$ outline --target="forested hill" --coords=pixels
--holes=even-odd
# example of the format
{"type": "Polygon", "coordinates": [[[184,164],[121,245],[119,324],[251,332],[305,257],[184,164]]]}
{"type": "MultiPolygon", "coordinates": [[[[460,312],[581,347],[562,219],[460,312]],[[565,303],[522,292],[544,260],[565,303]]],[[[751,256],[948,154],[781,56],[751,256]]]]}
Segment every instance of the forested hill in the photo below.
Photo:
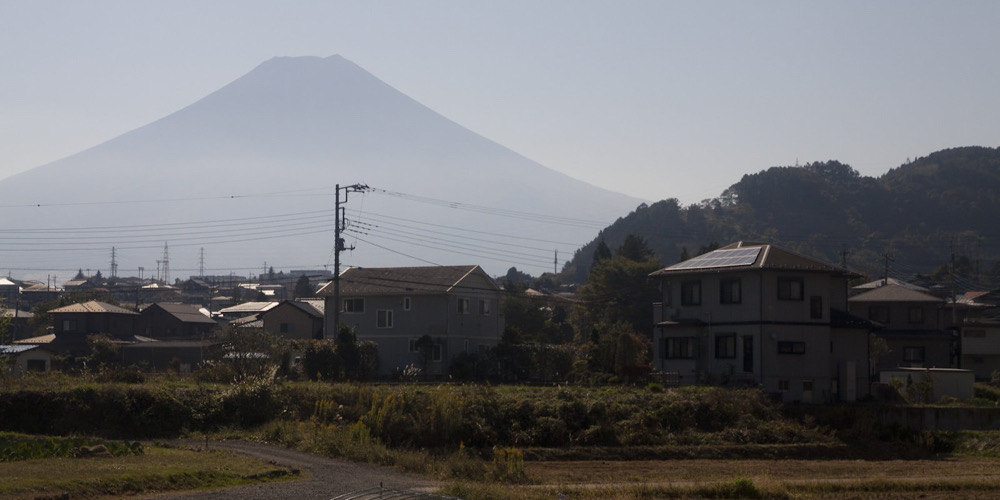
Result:
{"type": "Polygon", "coordinates": [[[799,167],[775,167],[753,174],[745,175],[717,198],[683,208],[675,198],[640,207],[602,231],[596,239],[578,251],[564,270],[565,277],[583,283],[598,241],[603,239],[609,248],[616,249],[628,234],[643,236],[665,266],[676,262],[685,250],[691,257],[713,244],[723,245],[740,240],[773,243],[805,255],[839,264],[845,262],[849,268],[881,278],[886,256],[890,256],[890,276],[908,280],[951,262],[953,252],[961,263],[956,273],[967,288],[1000,286],[996,274],[1000,266],[1000,148],[964,147],[940,151],[900,166],[877,178],[862,176],[848,165],[833,160],[799,167]]]}

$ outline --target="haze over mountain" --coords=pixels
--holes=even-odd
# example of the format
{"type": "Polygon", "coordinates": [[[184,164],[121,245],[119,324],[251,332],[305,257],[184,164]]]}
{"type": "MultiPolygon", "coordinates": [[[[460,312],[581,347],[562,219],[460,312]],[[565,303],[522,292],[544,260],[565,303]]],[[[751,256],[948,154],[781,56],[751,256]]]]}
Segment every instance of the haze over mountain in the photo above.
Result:
{"type": "Polygon", "coordinates": [[[309,268],[332,264],[334,186],[361,183],[383,191],[352,193],[346,207],[352,230],[344,238],[357,249],[344,255],[344,263],[365,266],[477,263],[496,275],[513,266],[536,273],[552,269],[554,249],[564,258],[615,219],[637,207],[640,200],[592,186],[538,164],[435,113],[340,56],[274,58],[217,91],[179,111],[85,151],[0,181],[7,230],[14,235],[0,245],[0,263],[16,277],[59,273],[61,282],[78,268],[108,271],[114,246],[120,275],[134,275],[141,265],[149,277],[168,243],[172,278],[198,274],[200,252],[203,247],[205,274],[259,273],[266,265],[282,269],[309,268]],[[537,213],[566,219],[542,218],[537,213]]]}

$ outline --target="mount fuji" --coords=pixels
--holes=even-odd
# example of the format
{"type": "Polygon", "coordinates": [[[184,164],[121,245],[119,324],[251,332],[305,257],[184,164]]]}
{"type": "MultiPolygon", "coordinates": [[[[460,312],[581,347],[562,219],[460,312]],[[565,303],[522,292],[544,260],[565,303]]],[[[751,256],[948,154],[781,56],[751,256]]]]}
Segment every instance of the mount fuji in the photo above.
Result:
{"type": "Polygon", "coordinates": [[[143,266],[149,275],[168,250],[173,277],[204,274],[256,274],[268,266],[281,269],[314,269],[332,264],[335,186],[368,185],[362,193],[341,191],[347,219],[345,265],[377,266],[479,264],[492,274],[501,274],[511,265],[535,274],[552,270],[556,252],[563,261],[606,226],[633,210],[642,200],[602,189],[545,167],[432,111],[341,56],[273,58],[227,85],[179,111],[79,153],[0,180],[6,237],[0,244],[0,268],[7,267],[12,275],[44,276],[50,272],[66,278],[78,268],[109,273],[113,246],[119,275],[132,275],[143,266]]]}

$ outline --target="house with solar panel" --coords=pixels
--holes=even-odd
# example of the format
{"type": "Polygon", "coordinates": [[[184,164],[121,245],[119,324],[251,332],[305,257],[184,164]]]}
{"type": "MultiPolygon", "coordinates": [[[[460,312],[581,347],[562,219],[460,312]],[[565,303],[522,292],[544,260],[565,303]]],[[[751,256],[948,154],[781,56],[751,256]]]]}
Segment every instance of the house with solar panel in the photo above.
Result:
{"type": "MultiPolygon", "coordinates": [[[[504,326],[500,305],[502,292],[491,277],[479,265],[437,266],[371,268],[351,267],[340,274],[340,304],[334,304],[334,281],[325,284],[317,294],[325,298],[326,323],[331,326],[334,307],[340,307],[339,324],[352,328],[360,341],[374,341],[378,345],[379,377],[389,377],[412,365],[422,369],[427,376],[441,377],[447,374],[452,360],[462,353],[472,353],[496,346],[500,341],[504,326]],[[418,340],[426,336],[431,344],[422,349],[418,340]]],[[[332,339],[336,329],[328,325],[327,337],[332,339]]]]}
{"type": "Polygon", "coordinates": [[[681,384],[739,384],[759,386],[781,400],[805,402],[850,401],[869,394],[868,335],[878,325],[848,313],[848,282],[858,274],[769,244],[738,242],[654,272],[649,276],[661,283],[662,301],[654,305],[654,368],[681,384]]]}

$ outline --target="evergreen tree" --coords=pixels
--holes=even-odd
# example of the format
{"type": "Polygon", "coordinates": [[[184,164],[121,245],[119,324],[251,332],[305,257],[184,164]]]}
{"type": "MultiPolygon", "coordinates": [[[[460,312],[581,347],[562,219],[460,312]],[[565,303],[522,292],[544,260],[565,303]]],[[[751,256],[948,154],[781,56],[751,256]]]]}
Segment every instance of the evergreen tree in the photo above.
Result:
{"type": "Polygon", "coordinates": [[[296,298],[302,298],[313,297],[315,293],[307,275],[301,275],[297,281],[294,290],[294,294],[296,298]]]}
{"type": "Polygon", "coordinates": [[[598,242],[598,243],[594,251],[593,258],[591,266],[592,269],[602,261],[611,258],[612,254],[610,249],[607,245],[603,239],[598,242]]]}

